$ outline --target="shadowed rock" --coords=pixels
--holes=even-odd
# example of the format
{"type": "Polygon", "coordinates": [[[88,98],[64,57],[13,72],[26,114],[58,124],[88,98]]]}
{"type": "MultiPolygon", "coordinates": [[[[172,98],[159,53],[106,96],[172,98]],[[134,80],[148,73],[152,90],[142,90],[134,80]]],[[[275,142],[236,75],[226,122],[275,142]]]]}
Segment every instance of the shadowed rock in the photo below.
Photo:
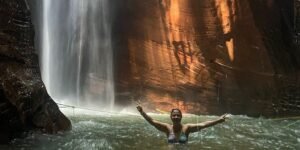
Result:
{"type": "Polygon", "coordinates": [[[25,0],[15,0],[7,1],[1,0],[0,3],[0,79],[0,143],[8,143],[13,138],[22,134],[22,132],[34,129],[38,129],[47,133],[56,133],[59,131],[66,131],[71,129],[71,123],[60,111],[57,105],[50,97],[47,92],[41,79],[36,51],[34,49],[34,31],[31,21],[29,8],[25,0]]]}

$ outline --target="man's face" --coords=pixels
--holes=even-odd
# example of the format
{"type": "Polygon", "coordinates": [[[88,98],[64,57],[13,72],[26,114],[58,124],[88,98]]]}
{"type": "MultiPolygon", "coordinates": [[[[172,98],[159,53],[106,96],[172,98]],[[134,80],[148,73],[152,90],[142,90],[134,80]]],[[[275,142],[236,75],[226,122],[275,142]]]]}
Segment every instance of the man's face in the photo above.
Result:
{"type": "Polygon", "coordinates": [[[180,123],[182,118],[182,117],[181,113],[177,110],[174,110],[171,114],[171,119],[173,123],[180,123]]]}

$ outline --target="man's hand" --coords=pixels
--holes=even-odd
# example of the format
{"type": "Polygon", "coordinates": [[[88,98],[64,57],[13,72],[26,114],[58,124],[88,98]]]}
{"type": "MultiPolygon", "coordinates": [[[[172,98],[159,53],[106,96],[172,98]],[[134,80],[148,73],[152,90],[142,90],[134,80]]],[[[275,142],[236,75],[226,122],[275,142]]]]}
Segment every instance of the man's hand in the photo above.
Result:
{"type": "Polygon", "coordinates": [[[139,112],[142,113],[143,111],[142,107],[140,106],[138,106],[136,107],[139,112]]]}

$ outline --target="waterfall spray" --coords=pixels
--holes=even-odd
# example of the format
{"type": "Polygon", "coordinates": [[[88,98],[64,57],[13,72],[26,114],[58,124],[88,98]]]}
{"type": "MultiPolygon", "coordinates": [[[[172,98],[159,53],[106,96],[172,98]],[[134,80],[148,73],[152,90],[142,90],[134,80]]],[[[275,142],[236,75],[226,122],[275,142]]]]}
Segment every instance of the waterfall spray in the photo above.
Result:
{"type": "Polygon", "coordinates": [[[109,18],[111,18],[109,10],[109,0],[59,0],[55,1],[51,0],[38,1],[42,7],[38,11],[43,13],[38,31],[40,32],[41,66],[42,78],[51,97],[58,101],[62,100],[73,105],[83,105],[101,108],[112,108],[114,104],[113,61],[113,56],[111,42],[111,26],[109,18]]]}

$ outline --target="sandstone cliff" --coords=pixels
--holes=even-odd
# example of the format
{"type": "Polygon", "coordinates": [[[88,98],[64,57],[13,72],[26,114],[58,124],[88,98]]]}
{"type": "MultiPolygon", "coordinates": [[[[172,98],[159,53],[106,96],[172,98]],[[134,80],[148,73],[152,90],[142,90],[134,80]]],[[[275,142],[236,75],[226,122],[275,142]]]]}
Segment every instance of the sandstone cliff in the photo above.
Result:
{"type": "MultiPolygon", "coordinates": [[[[266,0],[267,1],[255,0],[149,0],[142,1],[135,0],[124,0],[120,6],[115,27],[116,47],[116,68],[117,90],[120,100],[125,96],[121,93],[133,93],[130,98],[134,101],[140,99],[148,109],[156,111],[168,111],[174,107],[178,107],[187,112],[206,114],[218,114],[226,112],[237,114],[246,114],[254,116],[265,115],[284,115],[299,114],[300,109],[299,104],[300,99],[299,76],[299,49],[292,43],[292,1],[266,0]]],[[[132,103],[125,98],[122,103],[132,103]]]]}

